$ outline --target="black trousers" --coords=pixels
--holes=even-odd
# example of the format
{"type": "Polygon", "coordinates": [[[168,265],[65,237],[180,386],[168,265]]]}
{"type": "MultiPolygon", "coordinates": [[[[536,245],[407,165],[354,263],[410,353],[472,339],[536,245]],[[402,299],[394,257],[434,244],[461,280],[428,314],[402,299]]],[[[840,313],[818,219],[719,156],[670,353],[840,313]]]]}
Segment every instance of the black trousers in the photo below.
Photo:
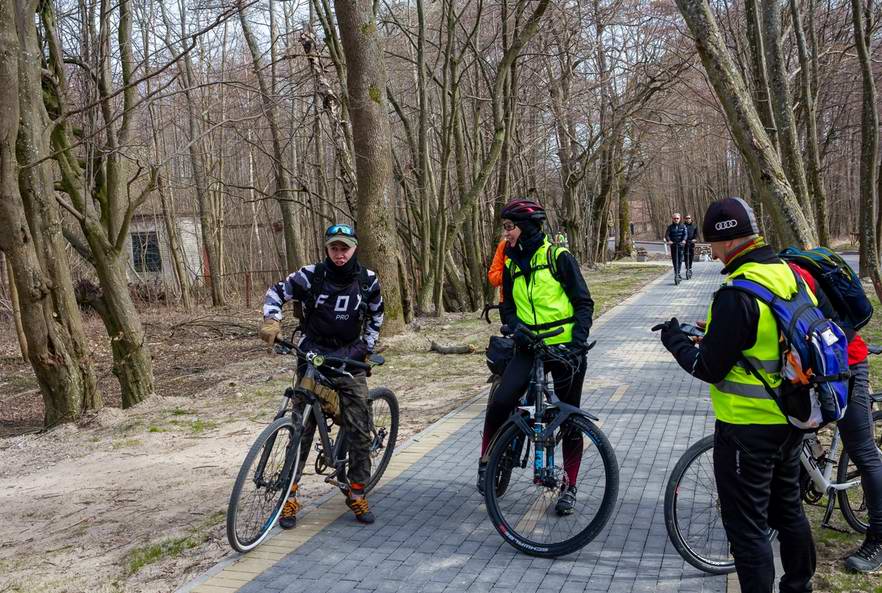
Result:
{"type": "Polygon", "coordinates": [[[684,246],[678,243],[674,243],[670,245],[671,253],[671,258],[674,269],[676,274],[680,276],[680,271],[683,263],[684,255],[684,246]]]}
{"type": "Polygon", "coordinates": [[[780,580],[780,592],[785,593],[807,593],[812,591],[811,581],[815,570],[816,556],[810,525],[803,511],[799,483],[802,433],[789,425],[735,425],[717,421],[714,445],[714,470],[722,519],[732,551],[742,593],[770,593],[774,590],[775,574],[772,548],[767,535],[768,528],[777,529],[784,574],[780,580]]]}
{"type": "MultiPolygon", "coordinates": [[[[481,452],[482,456],[496,432],[513,412],[519,399],[524,393],[529,383],[534,361],[533,354],[518,349],[502,375],[500,384],[493,395],[493,399],[488,402],[484,426],[481,452]]],[[[566,364],[556,361],[545,361],[545,369],[550,372],[554,381],[555,393],[561,401],[579,407],[587,362],[586,354],[571,354],[571,364],[566,364]]]]}
{"type": "Polygon", "coordinates": [[[851,372],[849,400],[845,416],[838,423],[844,446],[850,457],[861,472],[861,480],[869,517],[869,534],[882,540],[882,460],[874,438],[874,424],[872,418],[873,409],[869,394],[868,367],[867,361],[863,361],[850,367],[851,372]]]}
{"type": "Polygon", "coordinates": [[[695,244],[688,240],[685,249],[685,266],[687,270],[691,270],[693,265],[695,249],[695,244]]]}

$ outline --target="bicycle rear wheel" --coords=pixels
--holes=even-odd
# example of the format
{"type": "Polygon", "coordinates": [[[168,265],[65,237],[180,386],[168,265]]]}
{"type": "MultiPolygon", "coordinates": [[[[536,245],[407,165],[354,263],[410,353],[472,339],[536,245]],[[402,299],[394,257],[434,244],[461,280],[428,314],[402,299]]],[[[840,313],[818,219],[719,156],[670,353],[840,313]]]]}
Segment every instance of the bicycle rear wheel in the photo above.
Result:
{"type": "Polygon", "coordinates": [[[230,545],[238,552],[247,552],[259,545],[268,534],[278,518],[296,472],[299,454],[300,428],[294,426],[290,418],[284,417],[276,420],[262,431],[247,454],[239,472],[231,494],[227,511],[227,535],[230,545]]]}
{"type": "MultiPolygon", "coordinates": [[[[859,482],[856,486],[845,490],[840,490],[837,494],[839,505],[843,515],[847,522],[852,528],[860,533],[866,533],[869,521],[865,495],[862,486],[859,482]]],[[[854,480],[859,480],[860,472],[843,448],[838,464],[837,475],[837,483],[841,484],[854,480]]],[[[873,411],[874,440],[877,446],[882,452],[882,411],[873,411]]]]}
{"type": "Polygon", "coordinates": [[[392,391],[386,388],[376,388],[369,391],[368,397],[371,413],[371,423],[372,441],[370,450],[371,462],[371,474],[364,491],[369,492],[380,480],[390,461],[396,444],[399,425],[399,408],[397,399],[392,391]]]}
{"type": "Polygon", "coordinates": [[[545,484],[534,481],[535,449],[531,433],[527,435],[518,424],[509,425],[495,440],[489,455],[484,489],[488,513],[495,528],[510,545],[527,554],[543,557],[555,557],[571,553],[581,548],[595,538],[608,521],[617,497],[619,473],[616,457],[608,440],[599,428],[586,417],[578,415],[569,417],[555,433],[554,464],[551,478],[545,484]],[[570,515],[558,516],[555,506],[563,490],[573,485],[578,488],[575,511],[570,515]],[[564,460],[563,448],[565,436],[569,456],[564,460]],[[573,473],[577,475],[573,484],[568,476],[573,473]]]}

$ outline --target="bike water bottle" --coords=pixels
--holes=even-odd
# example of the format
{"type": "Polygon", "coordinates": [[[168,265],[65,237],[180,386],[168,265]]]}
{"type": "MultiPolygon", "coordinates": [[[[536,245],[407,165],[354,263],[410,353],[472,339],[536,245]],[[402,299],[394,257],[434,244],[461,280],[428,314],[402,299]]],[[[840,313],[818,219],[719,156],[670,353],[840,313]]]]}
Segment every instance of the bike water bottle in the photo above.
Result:
{"type": "Polygon", "coordinates": [[[536,472],[541,471],[544,467],[544,449],[540,443],[540,436],[544,429],[544,424],[540,422],[536,422],[534,425],[534,448],[535,452],[534,459],[535,457],[534,468],[536,472]]]}

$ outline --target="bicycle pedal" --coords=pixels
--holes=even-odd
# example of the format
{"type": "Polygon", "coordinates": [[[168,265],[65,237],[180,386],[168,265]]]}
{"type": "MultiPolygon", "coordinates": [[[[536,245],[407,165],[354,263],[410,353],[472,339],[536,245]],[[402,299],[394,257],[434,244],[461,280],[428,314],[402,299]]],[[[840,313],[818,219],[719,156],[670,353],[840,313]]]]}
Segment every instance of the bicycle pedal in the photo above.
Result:
{"type": "Polygon", "coordinates": [[[324,482],[328,484],[332,485],[343,490],[349,490],[349,485],[341,482],[337,480],[331,475],[325,478],[324,482]]]}

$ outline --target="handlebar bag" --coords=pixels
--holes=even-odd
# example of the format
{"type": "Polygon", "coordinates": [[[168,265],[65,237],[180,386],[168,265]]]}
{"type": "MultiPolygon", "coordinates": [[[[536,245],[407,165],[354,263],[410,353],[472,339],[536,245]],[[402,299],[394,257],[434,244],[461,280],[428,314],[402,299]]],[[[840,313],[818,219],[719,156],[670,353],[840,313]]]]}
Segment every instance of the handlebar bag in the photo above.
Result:
{"type": "Polygon", "coordinates": [[[500,336],[491,336],[485,355],[488,368],[493,373],[501,376],[514,355],[515,345],[513,339],[500,336]]]}
{"type": "Polygon", "coordinates": [[[302,377],[298,379],[297,387],[310,391],[316,394],[321,404],[322,410],[326,416],[330,416],[336,421],[341,418],[340,413],[340,403],[338,393],[333,389],[316,381],[312,378],[302,377]]]}

